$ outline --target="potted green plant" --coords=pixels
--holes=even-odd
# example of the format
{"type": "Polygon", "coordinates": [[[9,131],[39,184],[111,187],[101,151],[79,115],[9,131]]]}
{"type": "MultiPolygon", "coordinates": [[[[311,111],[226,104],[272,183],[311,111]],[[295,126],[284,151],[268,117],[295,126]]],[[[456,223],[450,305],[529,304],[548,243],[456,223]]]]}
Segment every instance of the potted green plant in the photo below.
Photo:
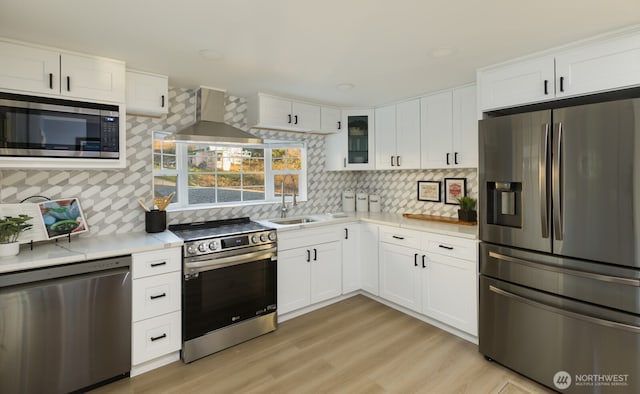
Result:
{"type": "Polygon", "coordinates": [[[477,202],[477,200],[468,196],[464,196],[457,199],[459,206],[458,212],[458,216],[459,220],[467,222],[477,222],[477,211],[475,210],[477,202]]]}
{"type": "Polygon", "coordinates": [[[23,214],[21,214],[16,217],[10,216],[6,216],[0,220],[0,257],[16,256],[19,252],[19,245],[18,238],[21,233],[33,227],[33,224],[27,223],[33,217],[23,214]]]}

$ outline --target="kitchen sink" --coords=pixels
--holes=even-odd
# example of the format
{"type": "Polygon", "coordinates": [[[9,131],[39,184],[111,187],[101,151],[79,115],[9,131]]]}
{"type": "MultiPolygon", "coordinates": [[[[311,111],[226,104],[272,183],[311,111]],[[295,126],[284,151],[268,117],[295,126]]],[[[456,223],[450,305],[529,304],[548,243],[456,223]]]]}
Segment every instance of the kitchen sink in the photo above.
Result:
{"type": "Polygon", "coordinates": [[[287,225],[300,224],[316,222],[317,220],[310,218],[305,217],[301,218],[293,218],[289,219],[285,218],[281,219],[273,219],[269,220],[270,222],[281,225],[287,225]]]}

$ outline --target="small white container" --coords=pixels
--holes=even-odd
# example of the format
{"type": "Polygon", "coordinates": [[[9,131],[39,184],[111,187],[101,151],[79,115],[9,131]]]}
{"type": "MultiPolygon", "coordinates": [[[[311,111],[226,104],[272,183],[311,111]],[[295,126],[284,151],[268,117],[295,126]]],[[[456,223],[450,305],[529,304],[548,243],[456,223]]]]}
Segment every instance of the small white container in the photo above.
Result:
{"type": "Polygon", "coordinates": [[[342,207],[344,212],[354,212],[356,208],[355,193],[354,191],[347,190],[342,193],[342,207]]]}
{"type": "Polygon", "coordinates": [[[360,192],[356,194],[356,211],[361,212],[367,212],[369,209],[368,205],[369,201],[369,197],[368,193],[362,192],[360,192]]]}
{"type": "Polygon", "coordinates": [[[380,196],[377,194],[369,194],[369,211],[372,212],[379,212],[381,211],[381,207],[380,196]]]}

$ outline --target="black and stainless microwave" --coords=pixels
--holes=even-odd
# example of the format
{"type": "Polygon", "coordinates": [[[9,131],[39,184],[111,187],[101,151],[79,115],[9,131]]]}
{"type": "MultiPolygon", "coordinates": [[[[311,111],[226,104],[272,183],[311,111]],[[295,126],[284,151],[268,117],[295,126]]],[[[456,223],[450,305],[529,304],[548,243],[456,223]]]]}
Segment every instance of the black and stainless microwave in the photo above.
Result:
{"type": "Polygon", "coordinates": [[[115,105],[81,102],[59,99],[0,93],[0,156],[9,157],[95,158],[102,159],[120,159],[120,140],[119,136],[120,122],[119,107],[115,105]]]}

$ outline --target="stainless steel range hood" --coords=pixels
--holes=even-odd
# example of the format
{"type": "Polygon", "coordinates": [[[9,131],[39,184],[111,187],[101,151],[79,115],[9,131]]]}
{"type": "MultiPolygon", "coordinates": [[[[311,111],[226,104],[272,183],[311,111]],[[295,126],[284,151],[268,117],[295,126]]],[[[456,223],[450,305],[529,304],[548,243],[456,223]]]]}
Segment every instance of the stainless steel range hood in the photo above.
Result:
{"type": "Polygon", "coordinates": [[[246,145],[259,145],[263,143],[262,139],[240,129],[224,123],[224,115],[225,109],[224,96],[224,92],[203,87],[200,87],[196,93],[196,122],[193,124],[167,137],[166,140],[172,140],[182,142],[205,143],[239,144],[246,145]]]}

